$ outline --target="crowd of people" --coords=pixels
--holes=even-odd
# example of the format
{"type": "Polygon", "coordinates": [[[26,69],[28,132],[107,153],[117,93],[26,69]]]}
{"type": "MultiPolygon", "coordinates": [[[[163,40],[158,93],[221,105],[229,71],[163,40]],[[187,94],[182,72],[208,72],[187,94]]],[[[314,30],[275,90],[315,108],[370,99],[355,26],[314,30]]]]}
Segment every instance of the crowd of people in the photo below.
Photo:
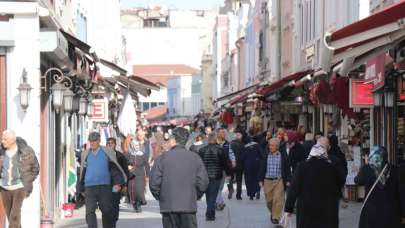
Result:
{"type": "MultiPolygon", "coordinates": [[[[281,127],[275,132],[262,132],[260,127],[253,125],[247,133],[240,127],[233,128],[204,126],[188,129],[181,127],[166,129],[159,127],[152,130],[139,126],[135,135],[129,135],[123,139],[118,152],[116,138],[108,138],[106,147],[100,146],[100,134],[93,132],[89,135],[90,149],[81,153],[81,167],[78,192],[85,197],[87,227],[97,227],[95,211],[98,204],[103,216],[103,227],[116,227],[119,214],[119,206],[122,196],[126,197],[126,202],[131,205],[136,213],[142,213],[141,207],[146,204],[145,193],[148,186],[155,199],[159,201],[163,228],[181,227],[188,228],[197,227],[197,202],[205,195],[206,206],[206,221],[215,221],[216,215],[226,207],[224,196],[231,200],[236,195],[236,200],[258,200],[262,190],[269,213],[270,222],[277,225],[290,219],[292,214],[296,212],[297,228],[324,227],[332,228],[339,227],[339,209],[348,170],[345,156],[339,148],[338,138],[334,135],[326,137],[320,132],[316,134],[308,133],[301,127],[295,130],[287,130],[281,127]],[[242,193],[243,179],[246,186],[246,197],[242,193]]],[[[380,147],[377,153],[372,152],[367,166],[362,168],[355,180],[358,184],[365,185],[368,193],[375,187],[375,183],[387,162],[380,147]]],[[[379,227],[365,221],[370,218],[362,213],[363,219],[361,227],[379,227]]],[[[374,205],[371,198],[369,204],[374,205]]]]}

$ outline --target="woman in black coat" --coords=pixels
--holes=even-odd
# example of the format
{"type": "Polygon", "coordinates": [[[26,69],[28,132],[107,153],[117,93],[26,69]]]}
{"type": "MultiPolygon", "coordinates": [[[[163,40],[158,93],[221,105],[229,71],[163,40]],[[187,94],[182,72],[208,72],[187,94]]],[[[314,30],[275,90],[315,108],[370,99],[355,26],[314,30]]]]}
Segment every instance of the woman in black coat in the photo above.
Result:
{"type": "Polygon", "coordinates": [[[253,137],[253,141],[245,145],[244,153],[242,153],[241,160],[244,168],[245,174],[245,183],[247,190],[247,194],[251,201],[256,195],[256,199],[260,197],[260,189],[258,177],[259,173],[259,168],[263,158],[264,153],[260,144],[261,137],[253,137]]]}
{"type": "Polygon", "coordinates": [[[145,177],[149,177],[150,167],[148,160],[148,156],[144,152],[140,151],[140,147],[139,143],[134,141],[130,147],[128,155],[128,167],[130,174],[130,179],[128,183],[128,189],[130,198],[130,202],[133,206],[136,212],[139,213],[141,212],[141,205],[145,198],[145,187],[146,183],[145,181],[145,177]]]}
{"type": "Polygon", "coordinates": [[[312,149],[308,160],[299,164],[298,165],[292,179],[290,189],[288,190],[285,211],[290,216],[294,209],[295,204],[297,200],[297,228],[338,228],[338,223],[339,223],[337,202],[338,203],[340,187],[339,186],[339,174],[328,159],[326,149],[321,144],[316,144],[312,149]]]}

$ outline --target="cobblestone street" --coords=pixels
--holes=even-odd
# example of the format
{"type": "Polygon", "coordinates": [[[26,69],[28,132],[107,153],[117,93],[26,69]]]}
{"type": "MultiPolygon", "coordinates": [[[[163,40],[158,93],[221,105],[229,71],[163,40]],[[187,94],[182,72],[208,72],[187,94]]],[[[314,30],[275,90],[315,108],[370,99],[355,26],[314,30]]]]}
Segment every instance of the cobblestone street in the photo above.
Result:
{"type": "MultiPolygon", "coordinates": [[[[205,199],[199,202],[198,215],[198,224],[200,228],[270,228],[274,227],[270,222],[269,216],[264,199],[258,200],[250,201],[245,197],[241,202],[234,199],[230,201],[227,200],[227,206],[224,211],[217,213],[215,222],[205,222],[205,199]]],[[[135,214],[131,208],[121,205],[120,219],[117,228],[128,228],[132,227],[143,228],[161,228],[161,217],[159,211],[159,206],[157,201],[153,200],[152,196],[148,193],[148,205],[143,207],[143,213],[139,214],[135,214]]],[[[347,208],[340,208],[340,228],[352,228],[357,227],[359,214],[361,207],[361,203],[350,203],[347,208]]],[[[84,206],[80,210],[75,210],[74,218],[70,219],[65,219],[56,225],[56,227],[63,228],[73,227],[82,228],[86,228],[84,206]]],[[[99,227],[101,227],[101,214],[98,212],[99,223],[99,227]]]]}

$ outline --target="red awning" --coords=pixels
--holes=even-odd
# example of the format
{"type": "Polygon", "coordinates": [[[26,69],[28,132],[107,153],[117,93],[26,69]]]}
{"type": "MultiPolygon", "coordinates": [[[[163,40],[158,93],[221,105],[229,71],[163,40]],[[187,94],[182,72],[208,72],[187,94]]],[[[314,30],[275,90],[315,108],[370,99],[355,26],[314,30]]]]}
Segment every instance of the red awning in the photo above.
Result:
{"type": "Polygon", "coordinates": [[[403,0],[395,4],[372,15],[349,25],[336,31],[331,34],[330,38],[330,42],[331,42],[345,38],[376,28],[395,22],[405,17],[405,0],[403,0]]]}
{"type": "Polygon", "coordinates": [[[226,95],[218,98],[214,101],[215,103],[220,101],[228,99],[232,99],[231,102],[234,99],[238,98],[240,96],[246,95],[251,93],[255,91],[256,90],[260,83],[256,83],[258,84],[255,84],[246,88],[240,90],[226,95]]]}
{"type": "Polygon", "coordinates": [[[264,96],[280,88],[286,84],[292,81],[294,81],[294,82],[301,79],[307,75],[313,73],[313,70],[307,70],[309,71],[304,71],[295,73],[282,78],[282,79],[271,84],[263,87],[258,88],[256,92],[259,94],[264,96]]]}
{"type": "Polygon", "coordinates": [[[405,17],[405,0],[399,2],[370,16],[340,29],[332,33],[326,33],[325,38],[324,47],[321,51],[325,57],[321,59],[321,65],[324,71],[329,71],[331,66],[335,65],[334,70],[335,72],[339,71],[342,76],[346,76],[351,70],[356,68],[367,61],[392,48],[401,41],[405,39],[405,27],[403,21],[405,17]]]}

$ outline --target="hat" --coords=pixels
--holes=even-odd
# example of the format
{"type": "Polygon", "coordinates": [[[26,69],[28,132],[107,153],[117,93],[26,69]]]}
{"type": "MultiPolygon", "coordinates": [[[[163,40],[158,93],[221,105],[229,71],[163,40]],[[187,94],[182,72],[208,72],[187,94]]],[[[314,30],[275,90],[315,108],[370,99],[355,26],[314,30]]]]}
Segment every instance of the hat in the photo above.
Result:
{"type": "Polygon", "coordinates": [[[100,139],[100,134],[97,132],[91,132],[89,135],[88,140],[91,141],[96,141],[100,139]]]}
{"type": "Polygon", "coordinates": [[[185,128],[181,127],[177,127],[172,131],[172,135],[176,141],[177,144],[180,145],[186,145],[187,141],[189,137],[189,133],[185,128]]]}
{"type": "Polygon", "coordinates": [[[288,141],[288,143],[297,142],[299,139],[297,132],[290,130],[289,130],[285,133],[287,133],[288,141]]]}

